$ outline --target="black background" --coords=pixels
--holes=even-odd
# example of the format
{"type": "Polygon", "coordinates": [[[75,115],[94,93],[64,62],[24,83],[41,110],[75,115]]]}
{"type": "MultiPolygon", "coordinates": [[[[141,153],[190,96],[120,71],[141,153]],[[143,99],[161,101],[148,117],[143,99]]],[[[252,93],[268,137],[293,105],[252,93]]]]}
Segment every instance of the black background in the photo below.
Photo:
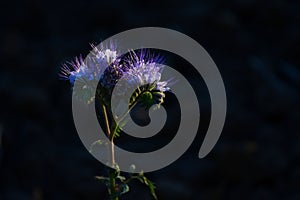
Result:
{"type": "MultiPolygon", "coordinates": [[[[256,0],[214,1],[130,1],[43,1],[33,0],[21,1],[12,0],[0,2],[0,50],[1,54],[0,93],[0,200],[89,199],[107,199],[108,195],[105,186],[95,180],[93,176],[104,174],[104,166],[94,159],[83,146],[76,132],[72,118],[70,86],[65,82],[58,80],[58,74],[61,64],[80,54],[87,55],[90,49],[90,43],[98,43],[112,35],[133,28],[148,26],[155,26],[169,28],[179,31],[193,38],[207,50],[216,63],[223,77],[228,98],[228,114],[224,130],[219,141],[211,153],[203,160],[196,157],[206,129],[202,128],[192,146],[178,161],[163,169],[147,175],[157,184],[157,192],[160,199],[300,199],[300,160],[300,148],[299,121],[300,117],[299,98],[300,78],[299,57],[299,1],[285,0],[263,1],[256,0]]],[[[131,186],[131,191],[121,199],[151,199],[145,187],[137,183],[131,186]]],[[[202,99],[203,123],[207,125],[209,114],[208,94],[204,94],[202,99]]]]}

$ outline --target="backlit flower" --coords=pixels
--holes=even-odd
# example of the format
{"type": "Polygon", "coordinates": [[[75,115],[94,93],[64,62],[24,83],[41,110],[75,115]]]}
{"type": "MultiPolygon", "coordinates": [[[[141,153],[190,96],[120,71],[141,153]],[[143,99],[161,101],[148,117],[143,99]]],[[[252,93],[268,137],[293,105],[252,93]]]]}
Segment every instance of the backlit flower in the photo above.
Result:
{"type": "MultiPolygon", "coordinates": [[[[115,47],[112,43],[109,48],[92,46],[93,49],[87,58],[84,61],[81,56],[62,66],[60,76],[63,79],[68,80],[73,85],[77,80],[81,89],[80,94],[77,94],[80,98],[89,103],[95,99],[95,94],[92,92],[96,90],[96,98],[100,99],[102,103],[109,105],[112,92],[116,84],[122,77],[126,80],[128,87],[132,87],[137,88],[136,92],[132,95],[132,100],[130,104],[135,104],[137,100],[143,103],[148,107],[155,103],[161,104],[165,96],[164,92],[169,91],[169,81],[162,81],[161,76],[163,69],[162,60],[162,56],[156,56],[149,51],[145,50],[133,51],[122,57],[118,53],[115,47]],[[88,87],[94,84],[88,84],[89,81],[97,81],[96,85],[98,85],[97,89],[88,87]]],[[[126,88],[120,92],[122,93],[126,92],[126,88]]]]}
{"type": "Polygon", "coordinates": [[[140,50],[138,53],[134,52],[130,52],[129,60],[128,58],[123,65],[126,66],[127,71],[124,73],[124,77],[132,87],[138,88],[135,93],[132,97],[131,104],[135,103],[137,99],[147,107],[149,107],[153,104],[157,103],[159,104],[163,103],[163,100],[165,96],[164,92],[171,90],[168,86],[170,81],[161,81],[161,75],[163,70],[162,59],[160,56],[156,56],[148,51],[140,50]]]}

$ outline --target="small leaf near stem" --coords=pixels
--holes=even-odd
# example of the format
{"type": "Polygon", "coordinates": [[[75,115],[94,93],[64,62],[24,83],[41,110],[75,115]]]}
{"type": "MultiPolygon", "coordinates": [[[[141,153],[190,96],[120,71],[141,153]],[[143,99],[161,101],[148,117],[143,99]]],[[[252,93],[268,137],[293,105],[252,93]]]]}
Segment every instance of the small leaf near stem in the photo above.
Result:
{"type": "Polygon", "coordinates": [[[155,192],[155,188],[156,188],[153,182],[151,182],[142,172],[137,175],[133,175],[124,182],[126,184],[127,184],[132,180],[136,179],[139,180],[139,181],[147,186],[148,186],[149,189],[151,194],[155,200],[157,200],[158,199],[156,194],[155,192]]]}

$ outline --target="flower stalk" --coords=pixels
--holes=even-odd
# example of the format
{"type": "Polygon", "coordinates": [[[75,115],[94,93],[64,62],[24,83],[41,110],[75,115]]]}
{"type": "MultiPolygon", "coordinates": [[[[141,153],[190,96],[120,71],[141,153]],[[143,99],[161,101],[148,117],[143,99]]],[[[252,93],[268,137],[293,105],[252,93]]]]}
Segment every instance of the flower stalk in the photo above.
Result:
{"type": "MultiPolygon", "coordinates": [[[[114,148],[113,137],[114,139],[115,129],[114,132],[111,132],[111,127],[110,129],[108,115],[106,107],[103,103],[102,105],[102,111],[104,116],[105,122],[106,127],[107,135],[110,141],[109,146],[109,153],[110,163],[113,168],[115,165],[114,148]]],[[[118,198],[116,194],[116,184],[114,174],[115,174],[114,169],[110,169],[109,176],[109,192],[111,200],[118,200],[118,198]]]]}
{"type": "MultiPolygon", "coordinates": [[[[81,82],[78,83],[82,84],[82,91],[75,93],[77,97],[87,104],[92,104],[93,101],[98,100],[99,109],[102,113],[101,117],[103,117],[105,125],[105,135],[109,138],[108,149],[108,157],[110,168],[107,177],[101,176],[95,177],[106,185],[108,189],[110,200],[119,200],[120,196],[128,192],[129,188],[128,184],[133,180],[137,180],[146,185],[149,189],[154,199],[158,199],[155,193],[155,185],[141,172],[137,173],[134,169],[127,177],[122,176],[115,159],[115,153],[114,140],[116,136],[119,136],[122,122],[134,106],[142,106],[148,109],[155,104],[158,106],[164,102],[165,92],[170,90],[169,85],[169,81],[161,81],[162,68],[160,64],[162,58],[152,55],[148,51],[130,52],[129,56],[121,58],[114,47],[106,49],[93,46],[93,55],[87,61],[82,59],[82,57],[78,58],[71,62],[62,66],[60,77],[69,81],[73,87],[76,80],[81,82]],[[129,103],[127,112],[116,120],[115,122],[110,111],[111,106],[110,102],[113,90],[116,84],[123,77],[128,86],[123,92],[132,87],[136,88],[135,92],[133,93],[129,103]],[[84,84],[90,81],[98,81],[98,86],[96,96],[92,93],[93,89],[89,88],[89,84],[84,84]]],[[[98,144],[103,144],[102,141],[95,141],[91,146],[98,144]]],[[[132,167],[135,169],[134,162],[132,167]]]]}

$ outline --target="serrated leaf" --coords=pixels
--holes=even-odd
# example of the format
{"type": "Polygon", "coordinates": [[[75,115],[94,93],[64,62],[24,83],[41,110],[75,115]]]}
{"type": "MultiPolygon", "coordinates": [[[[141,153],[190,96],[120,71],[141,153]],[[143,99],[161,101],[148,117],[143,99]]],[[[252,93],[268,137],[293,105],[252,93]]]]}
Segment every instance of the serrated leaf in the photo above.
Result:
{"type": "Polygon", "coordinates": [[[155,188],[156,188],[153,182],[152,182],[148,179],[145,177],[144,178],[145,184],[149,187],[151,195],[155,198],[154,199],[158,200],[157,199],[157,196],[155,192],[155,188]]]}
{"type": "Polygon", "coordinates": [[[142,181],[140,182],[142,182],[146,185],[147,185],[149,189],[151,194],[155,200],[157,200],[157,196],[155,192],[155,188],[156,188],[153,182],[152,182],[147,178],[143,175],[141,177],[142,181]]]}
{"type": "Polygon", "coordinates": [[[119,137],[122,130],[121,130],[120,126],[117,126],[116,131],[115,129],[114,137],[119,137]]]}

